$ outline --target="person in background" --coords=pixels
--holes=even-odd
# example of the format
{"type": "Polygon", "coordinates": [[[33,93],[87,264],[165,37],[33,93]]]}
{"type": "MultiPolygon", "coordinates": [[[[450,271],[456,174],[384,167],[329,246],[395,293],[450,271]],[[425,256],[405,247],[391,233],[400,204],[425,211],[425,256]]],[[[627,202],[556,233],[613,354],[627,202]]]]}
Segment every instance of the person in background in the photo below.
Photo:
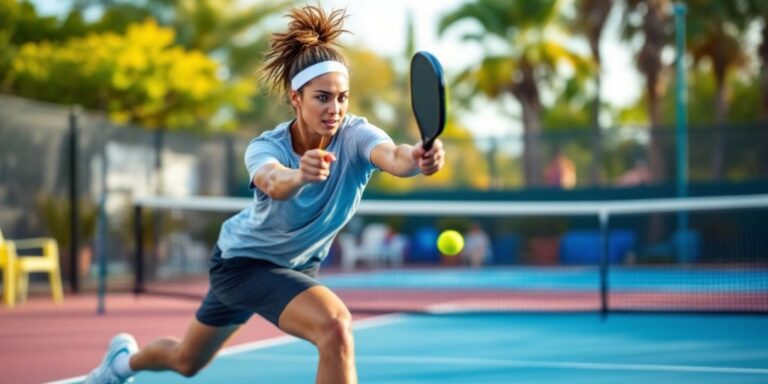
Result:
{"type": "Polygon", "coordinates": [[[554,151],[554,156],[545,170],[545,177],[546,185],[550,187],[555,187],[565,189],[571,189],[575,187],[577,179],[576,168],[573,162],[561,151],[559,147],[556,147],[554,151]]]}
{"type": "Polygon", "coordinates": [[[462,252],[463,261],[473,267],[480,267],[489,262],[492,257],[491,245],[490,238],[483,228],[479,223],[473,222],[470,226],[469,230],[465,237],[465,246],[462,252]]]}
{"type": "Polygon", "coordinates": [[[616,180],[616,186],[625,187],[649,185],[652,180],[652,174],[647,162],[643,159],[637,159],[634,164],[634,167],[628,170],[616,180]]]}

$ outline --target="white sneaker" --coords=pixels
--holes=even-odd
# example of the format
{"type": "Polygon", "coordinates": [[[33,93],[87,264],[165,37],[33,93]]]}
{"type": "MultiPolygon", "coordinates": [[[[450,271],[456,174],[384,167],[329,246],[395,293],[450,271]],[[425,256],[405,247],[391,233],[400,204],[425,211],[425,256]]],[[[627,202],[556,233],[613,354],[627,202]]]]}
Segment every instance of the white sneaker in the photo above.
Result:
{"type": "Polygon", "coordinates": [[[113,362],[118,355],[125,353],[130,355],[138,351],[138,346],[134,338],[130,335],[126,333],[120,333],[112,338],[109,344],[108,350],[99,366],[90,373],[85,380],[85,384],[117,384],[130,383],[133,381],[133,377],[123,378],[117,375],[113,370],[112,366],[113,362]]]}

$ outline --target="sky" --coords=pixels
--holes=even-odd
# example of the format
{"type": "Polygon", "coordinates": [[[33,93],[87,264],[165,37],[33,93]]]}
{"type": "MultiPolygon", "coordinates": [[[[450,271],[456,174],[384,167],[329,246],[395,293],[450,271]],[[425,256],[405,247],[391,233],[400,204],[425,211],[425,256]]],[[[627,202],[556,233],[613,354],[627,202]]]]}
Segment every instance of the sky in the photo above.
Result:
{"type": "MultiPolygon", "coordinates": [[[[430,51],[440,59],[448,78],[478,61],[483,52],[475,45],[459,41],[461,34],[472,26],[466,23],[448,31],[443,37],[437,37],[437,23],[441,16],[459,7],[465,0],[324,0],[319,3],[325,8],[346,8],[348,16],[345,27],[354,34],[342,37],[342,43],[363,46],[375,51],[383,56],[393,58],[402,57],[405,43],[407,15],[411,11],[416,27],[416,50],[430,51]]],[[[641,95],[642,82],[635,69],[631,52],[624,43],[617,40],[619,24],[619,12],[614,12],[609,20],[601,46],[604,58],[603,79],[601,92],[604,100],[616,107],[626,106],[641,95]]],[[[521,132],[520,123],[510,118],[510,114],[520,116],[518,106],[511,99],[499,104],[481,99],[470,113],[463,114],[461,121],[477,137],[495,136],[521,132]]],[[[41,13],[54,14],[65,12],[68,8],[69,0],[33,0],[41,13]]],[[[588,53],[585,45],[578,47],[588,53]]],[[[241,0],[247,2],[256,0],[241,0]]]]}

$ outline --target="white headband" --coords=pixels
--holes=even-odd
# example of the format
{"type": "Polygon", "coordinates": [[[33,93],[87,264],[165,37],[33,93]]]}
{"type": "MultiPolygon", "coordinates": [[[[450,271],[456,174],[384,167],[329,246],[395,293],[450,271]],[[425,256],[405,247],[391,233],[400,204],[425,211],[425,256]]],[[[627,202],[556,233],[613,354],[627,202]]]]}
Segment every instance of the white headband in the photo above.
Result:
{"type": "Polygon", "coordinates": [[[341,73],[348,77],[349,77],[347,68],[343,63],[336,61],[326,61],[317,63],[306,68],[301,71],[291,79],[291,86],[292,90],[297,90],[314,78],[326,73],[335,72],[341,73]]]}

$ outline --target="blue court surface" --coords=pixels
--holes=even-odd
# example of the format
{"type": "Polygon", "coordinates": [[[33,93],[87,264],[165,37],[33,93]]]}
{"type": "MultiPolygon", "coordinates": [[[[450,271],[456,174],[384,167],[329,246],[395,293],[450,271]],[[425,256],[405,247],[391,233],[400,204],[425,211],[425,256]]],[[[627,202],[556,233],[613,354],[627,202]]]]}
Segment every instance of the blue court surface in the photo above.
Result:
{"type": "MultiPolygon", "coordinates": [[[[361,383],[620,383],[768,383],[768,317],[755,315],[612,314],[604,319],[594,313],[475,313],[471,314],[392,314],[356,322],[355,333],[358,371],[361,383]]],[[[198,376],[187,379],[172,373],[139,373],[135,383],[313,383],[318,354],[310,343],[288,337],[277,339],[226,349],[198,376]]]]}
{"type": "MultiPolygon", "coordinates": [[[[321,276],[322,282],[333,289],[355,288],[362,289],[391,288],[417,290],[461,289],[484,290],[514,290],[521,291],[547,289],[577,292],[596,292],[599,288],[599,268],[595,266],[547,267],[524,267],[517,266],[508,268],[501,267],[468,269],[460,268],[441,270],[388,270],[327,276],[321,276]]],[[[608,282],[612,291],[675,292],[755,292],[768,293],[768,285],[765,280],[768,272],[765,268],[706,268],[702,267],[690,268],[628,267],[611,266],[608,276],[608,282]]]]}

